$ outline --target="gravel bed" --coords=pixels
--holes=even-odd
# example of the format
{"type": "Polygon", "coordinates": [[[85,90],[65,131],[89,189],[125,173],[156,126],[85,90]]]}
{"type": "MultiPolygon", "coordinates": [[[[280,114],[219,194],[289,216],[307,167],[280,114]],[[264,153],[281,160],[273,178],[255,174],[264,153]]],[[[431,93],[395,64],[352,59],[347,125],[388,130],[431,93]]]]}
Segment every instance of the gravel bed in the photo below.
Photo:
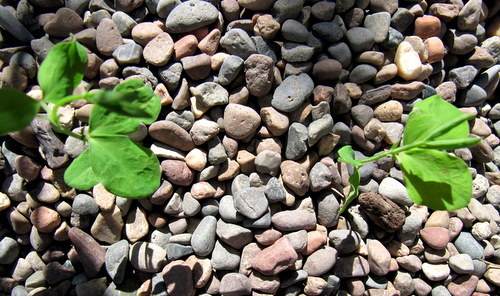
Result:
{"type": "MultiPolygon", "coordinates": [[[[73,35],[88,51],[89,64],[77,93],[89,88],[111,89],[126,79],[140,79],[153,89],[164,105],[158,120],[129,136],[149,148],[161,159],[162,184],[153,195],[133,200],[110,194],[101,184],[86,193],[68,187],[63,180],[64,168],[85,149],[85,143],[54,132],[45,119],[35,119],[28,128],[0,138],[0,295],[166,295],[179,296],[202,295],[369,295],[468,296],[497,295],[500,284],[500,138],[500,106],[497,87],[500,79],[500,0],[346,0],[328,1],[306,0],[188,0],[0,0],[0,86],[19,89],[34,98],[42,97],[35,77],[39,66],[52,46],[73,35]],[[470,122],[471,135],[483,139],[477,146],[449,151],[468,163],[473,180],[472,200],[466,208],[454,211],[436,211],[414,204],[407,194],[399,164],[387,157],[361,167],[361,195],[342,215],[338,214],[343,194],[348,192],[350,167],[337,161],[337,149],[352,144],[359,158],[370,156],[400,141],[412,105],[436,93],[462,111],[476,115],[470,122]]],[[[87,125],[92,105],[82,100],[61,109],[61,124],[78,132],[87,125]]]]}

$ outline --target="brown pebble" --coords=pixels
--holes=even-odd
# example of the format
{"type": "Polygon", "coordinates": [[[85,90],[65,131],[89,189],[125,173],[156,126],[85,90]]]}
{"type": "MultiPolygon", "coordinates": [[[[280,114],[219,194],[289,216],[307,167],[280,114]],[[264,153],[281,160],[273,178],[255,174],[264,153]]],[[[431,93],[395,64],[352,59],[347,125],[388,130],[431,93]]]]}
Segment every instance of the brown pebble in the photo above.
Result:
{"type": "Polygon", "coordinates": [[[198,44],[198,40],[195,36],[191,34],[192,35],[187,35],[181,38],[174,43],[173,46],[175,60],[179,60],[184,57],[194,55],[196,52],[198,44]]]}
{"type": "Polygon", "coordinates": [[[211,31],[202,39],[201,39],[197,45],[201,52],[210,55],[214,55],[217,51],[219,43],[221,37],[221,33],[219,29],[215,29],[211,31]]]}
{"type": "Polygon", "coordinates": [[[358,201],[361,206],[361,208],[369,217],[372,222],[389,232],[393,232],[398,230],[403,226],[405,219],[405,212],[396,204],[387,198],[381,195],[374,193],[363,193],[358,197],[358,201]]]}
{"type": "Polygon", "coordinates": [[[199,80],[207,78],[211,70],[211,57],[204,53],[199,55],[189,56],[185,57],[181,59],[181,62],[184,70],[192,80],[199,80]]]}
{"type": "Polygon", "coordinates": [[[193,172],[187,165],[184,161],[178,160],[167,159],[161,162],[163,174],[167,177],[168,181],[176,185],[183,186],[189,186],[193,182],[194,174],[193,172]]]}
{"type": "Polygon", "coordinates": [[[441,28],[441,24],[440,19],[434,16],[426,15],[421,17],[416,18],[415,23],[414,35],[418,36],[424,39],[429,37],[436,36],[440,33],[441,28]]]}
{"type": "Polygon", "coordinates": [[[45,233],[49,233],[55,230],[59,226],[61,222],[61,218],[58,212],[46,206],[42,206],[37,208],[31,213],[30,218],[32,224],[37,228],[39,232],[45,233]]]}

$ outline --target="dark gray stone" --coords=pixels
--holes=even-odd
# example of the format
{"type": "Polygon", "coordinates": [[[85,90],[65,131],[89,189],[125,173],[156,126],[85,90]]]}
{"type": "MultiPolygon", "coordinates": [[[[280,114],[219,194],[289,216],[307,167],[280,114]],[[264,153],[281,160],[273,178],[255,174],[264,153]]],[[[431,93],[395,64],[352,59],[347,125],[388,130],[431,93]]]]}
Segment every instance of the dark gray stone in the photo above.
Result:
{"type": "Polygon", "coordinates": [[[355,27],[348,30],[346,34],[348,40],[352,50],[356,52],[360,52],[367,51],[371,49],[375,41],[375,37],[372,31],[366,28],[359,27],[355,27]]]}
{"type": "Polygon", "coordinates": [[[182,65],[179,61],[170,65],[168,65],[159,69],[158,70],[158,74],[160,79],[165,85],[169,91],[173,91],[177,89],[181,80],[182,70],[183,70],[182,65]]]}
{"type": "Polygon", "coordinates": [[[225,58],[221,66],[217,80],[218,83],[222,85],[227,85],[231,84],[241,71],[243,64],[244,60],[238,56],[234,55],[230,55],[230,56],[225,58]]]}
{"type": "Polygon", "coordinates": [[[62,167],[69,160],[69,156],[66,153],[64,149],[64,145],[54,133],[51,126],[50,122],[48,120],[37,117],[30,124],[40,144],[41,149],[47,161],[49,167],[55,169],[62,167]]]}
{"type": "Polygon", "coordinates": [[[18,21],[14,15],[4,6],[0,6],[0,26],[5,30],[10,33],[13,37],[24,43],[29,43],[34,39],[33,35],[24,27],[22,23],[18,21]]]}
{"type": "Polygon", "coordinates": [[[211,253],[215,245],[216,235],[217,219],[212,216],[205,216],[198,225],[193,233],[191,240],[191,245],[195,253],[200,256],[206,256],[211,253]]]}
{"type": "Polygon", "coordinates": [[[391,21],[391,17],[390,13],[383,11],[385,12],[381,12],[369,14],[365,17],[364,23],[364,27],[372,31],[374,37],[375,43],[380,43],[385,41],[387,37],[389,28],[391,21]]]}
{"type": "Polygon", "coordinates": [[[473,259],[484,259],[484,249],[478,241],[474,237],[471,233],[467,232],[461,232],[457,237],[454,242],[455,246],[460,253],[464,253],[469,255],[473,259]]]}
{"type": "Polygon", "coordinates": [[[306,126],[297,122],[295,122],[290,125],[288,133],[286,149],[285,155],[287,159],[295,160],[301,158],[307,151],[308,130],[306,126]]]}
{"type": "Polygon", "coordinates": [[[236,28],[228,31],[224,34],[220,40],[220,44],[225,50],[231,54],[236,55],[244,59],[248,58],[252,54],[257,53],[256,47],[254,43],[248,34],[248,33],[241,29],[236,28]]]}
{"type": "Polygon", "coordinates": [[[290,42],[286,42],[281,48],[281,55],[284,60],[288,62],[305,62],[311,59],[314,53],[314,48],[307,45],[296,43],[290,42]]]}
{"type": "Polygon", "coordinates": [[[281,28],[281,32],[284,39],[288,41],[300,43],[306,42],[308,38],[309,34],[309,33],[306,27],[301,23],[297,21],[292,19],[288,19],[282,24],[281,28]]]}
{"type": "Polygon", "coordinates": [[[113,57],[117,62],[118,64],[123,65],[128,65],[139,64],[142,58],[142,56],[143,50],[141,46],[135,43],[131,43],[129,44],[124,44],[119,46],[113,53],[113,57]]]}
{"type": "Polygon", "coordinates": [[[361,64],[357,66],[351,71],[351,72],[349,76],[349,80],[354,83],[361,84],[366,82],[374,78],[377,73],[377,68],[371,65],[365,64],[361,64]]]}
{"type": "Polygon", "coordinates": [[[276,89],[272,99],[271,103],[273,107],[280,111],[286,112],[290,112],[295,110],[311,95],[314,88],[314,83],[311,78],[306,74],[304,73],[299,75],[287,77],[276,89]]]}
{"type": "Polygon", "coordinates": [[[351,64],[352,56],[351,50],[350,50],[348,45],[344,42],[339,42],[334,44],[333,44],[327,48],[327,50],[331,57],[340,62],[341,63],[343,68],[346,68],[351,64]]]}
{"type": "Polygon", "coordinates": [[[312,26],[312,30],[317,34],[317,36],[326,41],[331,43],[339,41],[347,32],[343,22],[341,18],[336,17],[333,21],[327,22],[323,22],[317,23],[312,26]]]}
{"type": "Polygon", "coordinates": [[[175,33],[183,33],[192,31],[210,24],[217,20],[219,13],[216,7],[209,2],[196,0],[191,0],[182,3],[174,7],[167,17],[165,24],[168,32],[175,33]]]}
{"type": "Polygon", "coordinates": [[[466,65],[466,66],[455,68],[449,71],[448,74],[448,79],[453,82],[454,82],[458,89],[464,89],[468,87],[474,79],[478,73],[478,71],[475,67],[470,65],[466,65]]]}
{"type": "Polygon", "coordinates": [[[414,14],[407,9],[406,8],[402,8],[400,7],[392,16],[390,24],[391,26],[392,27],[400,32],[404,32],[412,23],[414,19],[414,14]]]}
{"type": "Polygon", "coordinates": [[[105,258],[105,267],[108,274],[114,282],[118,284],[122,283],[125,275],[125,272],[128,260],[129,250],[129,244],[127,240],[120,240],[107,248],[105,258]]]}
{"type": "Polygon", "coordinates": [[[193,254],[193,248],[190,246],[186,246],[181,244],[175,243],[170,243],[166,245],[167,256],[168,260],[177,260],[186,256],[193,254]]]}

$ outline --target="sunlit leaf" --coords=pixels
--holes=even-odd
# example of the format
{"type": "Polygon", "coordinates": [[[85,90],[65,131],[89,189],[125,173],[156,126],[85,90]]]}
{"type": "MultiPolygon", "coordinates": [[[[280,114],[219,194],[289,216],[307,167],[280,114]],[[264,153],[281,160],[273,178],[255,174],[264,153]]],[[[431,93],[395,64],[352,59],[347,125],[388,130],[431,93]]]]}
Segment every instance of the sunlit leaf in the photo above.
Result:
{"type": "Polygon", "coordinates": [[[64,179],[66,183],[70,186],[80,190],[89,190],[94,186],[99,183],[97,176],[93,172],[90,162],[90,154],[89,150],[85,150],[85,151],[72,161],[71,165],[67,168],[64,174],[64,179]]]}
{"type": "Polygon", "coordinates": [[[25,94],[18,90],[4,88],[6,89],[0,89],[0,136],[15,131],[20,130],[29,125],[38,112],[39,110],[39,103],[25,94]]]}
{"type": "Polygon", "coordinates": [[[141,80],[135,79],[131,79],[116,86],[112,91],[100,90],[90,99],[91,102],[105,107],[110,110],[119,114],[137,118],[146,124],[151,124],[156,120],[161,108],[161,103],[158,97],[154,93],[152,89],[144,84],[141,80]]]}
{"type": "Polygon", "coordinates": [[[349,145],[347,145],[338,150],[338,153],[340,157],[339,161],[348,163],[352,164],[356,166],[361,166],[362,164],[361,162],[355,159],[355,153],[351,146],[349,145]]]}
{"type": "Polygon", "coordinates": [[[56,103],[61,99],[72,94],[74,90],[82,80],[86,69],[88,60],[86,51],[82,45],[75,41],[63,42],[57,44],[51,48],[46,58],[42,63],[38,72],[38,82],[43,92],[44,100],[52,103],[56,103]]]}
{"type": "Polygon", "coordinates": [[[428,98],[416,104],[410,114],[405,129],[403,139],[405,146],[409,145],[421,140],[432,141],[461,139],[468,138],[469,132],[469,128],[467,120],[472,116],[459,111],[456,107],[440,98],[436,95],[428,98]]]}
{"type": "Polygon", "coordinates": [[[92,110],[89,121],[90,131],[90,136],[101,136],[119,134],[126,134],[135,132],[139,127],[141,120],[137,118],[130,117],[113,112],[106,108],[98,105],[95,105],[92,110]]]}
{"type": "Polygon", "coordinates": [[[401,165],[404,175],[405,184],[410,197],[416,204],[423,205],[435,210],[455,210],[467,206],[470,200],[472,189],[472,179],[467,166],[462,160],[445,152],[428,149],[417,149],[412,151],[400,154],[401,165]]]}
{"type": "Polygon", "coordinates": [[[161,174],[159,163],[157,158],[152,151],[136,143],[126,136],[118,135],[112,136],[98,136],[89,138],[90,152],[90,161],[92,169],[99,181],[107,190],[116,195],[132,198],[142,198],[152,194],[159,187],[161,174]]]}

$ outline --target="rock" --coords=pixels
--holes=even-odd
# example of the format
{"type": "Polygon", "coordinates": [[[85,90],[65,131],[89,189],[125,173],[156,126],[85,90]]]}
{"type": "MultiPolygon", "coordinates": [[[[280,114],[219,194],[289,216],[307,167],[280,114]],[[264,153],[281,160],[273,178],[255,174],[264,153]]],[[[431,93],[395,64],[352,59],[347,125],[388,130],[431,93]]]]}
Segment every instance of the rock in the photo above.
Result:
{"type": "Polygon", "coordinates": [[[84,26],[82,18],[74,11],[68,8],[65,7],[58,9],[54,17],[48,22],[43,26],[44,31],[48,34],[55,37],[68,37],[72,33],[77,33],[83,30],[84,26]]]}
{"type": "Polygon", "coordinates": [[[132,265],[138,270],[145,272],[153,273],[158,272],[165,266],[167,253],[165,249],[153,243],[141,242],[137,242],[130,246],[129,255],[129,259],[132,265]]]}
{"type": "Polygon", "coordinates": [[[0,264],[10,264],[14,262],[18,257],[19,251],[20,251],[20,247],[18,243],[13,239],[9,237],[5,237],[0,240],[0,264]]]}
{"type": "Polygon", "coordinates": [[[398,75],[406,80],[413,80],[417,78],[421,74],[422,70],[422,64],[419,57],[417,52],[414,51],[410,43],[406,41],[401,42],[397,49],[395,58],[395,62],[398,68],[398,75]]]}
{"type": "Polygon", "coordinates": [[[255,255],[251,262],[254,269],[265,275],[273,275],[277,274],[290,267],[294,264],[298,257],[297,253],[295,251],[287,238],[283,237],[278,240],[272,245],[264,249],[255,255]]]}
{"type": "Polygon", "coordinates": [[[470,275],[466,276],[460,276],[455,279],[450,283],[448,284],[447,288],[451,294],[452,295],[472,295],[473,293],[476,289],[479,279],[477,276],[473,275],[470,275]]]}
{"type": "Polygon", "coordinates": [[[377,72],[376,68],[370,65],[366,64],[361,64],[357,66],[351,71],[351,72],[349,76],[349,81],[355,83],[359,84],[364,83],[372,79],[376,76],[377,72]]]}
{"type": "Polygon", "coordinates": [[[0,9],[0,26],[8,32],[14,37],[24,43],[28,43],[34,39],[33,35],[30,33],[16,17],[7,7],[2,6],[0,9]]]}
{"type": "Polygon", "coordinates": [[[304,25],[297,21],[292,19],[288,19],[282,24],[281,28],[281,32],[284,39],[288,41],[300,43],[303,43],[307,41],[309,33],[307,29],[304,25]]]}
{"type": "Polygon", "coordinates": [[[123,280],[125,275],[125,271],[126,265],[128,261],[129,255],[129,243],[125,240],[121,240],[111,245],[106,251],[105,260],[105,264],[106,270],[108,274],[112,279],[114,283],[120,284],[123,280]]]}
{"type": "Polygon", "coordinates": [[[205,216],[201,221],[196,228],[191,239],[191,245],[195,253],[200,256],[206,256],[211,253],[215,245],[217,220],[212,216],[205,216]]]}
{"type": "Polygon", "coordinates": [[[217,80],[217,82],[224,86],[228,85],[234,81],[240,72],[243,67],[244,60],[238,56],[234,55],[229,55],[231,56],[226,57],[223,62],[219,70],[219,74],[217,80]]]}
{"type": "Polygon", "coordinates": [[[41,150],[46,160],[49,167],[53,169],[56,169],[64,165],[69,159],[68,155],[64,151],[64,145],[54,133],[48,120],[40,118],[34,118],[30,125],[38,141],[39,141],[41,150]]]}
{"type": "Polygon", "coordinates": [[[425,262],[422,265],[422,270],[427,279],[434,282],[443,280],[448,277],[450,273],[450,269],[448,265],[446,264],[432,264],[425,262]]]}
{"type": "Polygon", "coordinates": [[[90,196],[86,194],[79,194],[74,198],[72,206],[72,211],[80,215],[94,215],[98,213],[99,212],[99,208],[97,204],[94,199],[90,196]]]}
{"type": "Polygon", "coordinates": [[[346,29],[343,23],[342,19],[337,16],[332,21],[328,22],[319,22],[312,25],[312,29],[317,36],[326,41],[332,43],[339,41],[346,33],[346,29]]]}
{"type": "Polygon", "coordinates": [[[246,217],[252,219],[256,219],[262,216],[267,211],[268,205],[268,201],[263,190],[256,188],[246,188],[238,191],[234,194],[234,206],[237,211],[246,217]]]}
{"type": "Polygon", "coordinates": [[[434,16],[426,15],[425,16],[419,17],[415,19],[415,24],[414,35],[418,36],[424,39],[431,37],[436,36],[440,33],[441,29],[441,24],[440,19],[434,16]]]}
{"type": "Polygon", "coordinates": [[[298,163],[290,160],[286,160],[281,163],[280,169],[282,174],[283,183],[295,193],[301,196],[305,195],[308,190],[310,182],[306,169],[298,163]]]}
{"type": "Polygon", "coordinates": [[[30,218],[31,223],[42,233],[49,233],[54,231],[61,223],[61,218],[58,212],[52,209],[45,206],[42,206],[37,208],[31,213],[30,218]]]}
{"type": "Polygon", "coordinates": [[[231,137],[235,139],[244,139],[249,137],[254,134],[256,130],[260,124],[260,118],[259,114],[249,107],[243,105],[230,103],[232,104],[228,104],[224,110],[224,125],[226,133],[231,137]]]}
{"type": "Polygon", "coordinates": [[[274,64],[272,59],[266,55],[260,54],[252,54],[245,60],[244,65],[244,69],[246,82],[246,86],[250,94],[258,97],[262,97],[269,93],[271,89],[273,83],[274,73],[273,68],[274,64]]]}
{"type": "Polygon", "coordinates": [[[234,28],[227,31],[224,35],[220,40],[220,45],[230,54],[239,56],[243,59],[247,59],[252,54],[256,53],[256,47],[254,43],[248,34],[243,30],[238,28],[234,28]]]}
{"type": "Polygon", "coordinates": [[[219,292],[223,295],[250,295],[252,291],[252,287],[250,279],[244,275],[239,273],[228,273],[223,276],[220,283],[219,292]]]}
{"type": "Polygon", "coordinates": [[[149,225],[146,216],[145,210],[141,207],[136,207],[132,208],[129,212],[126,219],[125,230],[125,234],[129,241],[133,243],[137,242],[139,240],[144,237],[148,233],[149,229],[149,225]]]}
{"type": "Polygon", "coordinates": [[[448,74],[448,79],[456,84],[457,88],[460,89],[464,89],[468,87],[472,82],[478,73],[478,70],[473,66],[462,66],[464,67],[455,68],[449,71],[448,74]]]}
{"type": "Polygon", "coordinates": [[[288,136],[285,155],[287,159],[295,160],[301,158],[307,151],[307,147],[308,132],[307,127],[300,123],[295,122],[290,125],[288,132],[288,136]]]}
{"type": "Polygon", "coordinates": [[[467,232],[461,232],[457,237],[454,242],[454,244],[459,252],[464,254],[468,254],[472,259],[480,259],[484,258],[484,248],[480,244],[480,243],[475,240],[471,233],[467,232]]]}
{"type": "Polygon", "coordinates": [[[168,31],[172,33],[183,33],[193,31],[210,24],[216,21],[218,17],[218,9],[210,3],[203,1],[191,0],[186,3],[186,1],[174,7],[168,15],[166,19],[165,25],[168,31]]]}
{"type": "Polygon", "coordinates": [[[306,210],[290,210],[288,211],[283,211],[276,213],[272,216],[272,222],[275,227],[280,230],[285,231],[294,231],[302,229],[306,229],[307,230],[315,228],[316,218],[314,214],[306,210]]]}
{"type": "Polygon", "coordinates": [[[296,110],[312,93],[314,88],[314,84],[311,78],[307,74],[303,73],[304,74],[290,76],[285,79],[276,89],[271,102],[272,106],[278,110],[284,112],[290,112],[296,110]]]}
{"type": "Polygon", "coordinates": [[[320,276],[328,272],[335,264],[337,260],[337,250],[330,247],[325,247],[327,248],[317,250],[310,255],[304,263],[303,270],[307,272],[309,276],[320,276]]]}
{"type": "Polygon", "coordinates": [[[217,236],[224,242],[230,246],[236,249],[241,249],[253,240],[253,235],[252,231],[246,228],[240,226],[236,224],[225,223],[221,218],[217,223],[217,236]]]}
{"type": "Polygon", "coordinates": [[[306,62],[311,59],[314,53],[314,49],[313,47],[297,43],[287,42],[281,48],[281,55],[284,60],[291,63],[306,62]]]}
{"type": "Polygon", "coordinates": [[[75,272],[73,268],[68,268],[56,261],[52,261],[47,264],[43,269],[43,273],[45,277],[45,280],[51,285],[57,284],[58,283],[64,280],[71,279],[75,274],[75,272]]]}
{"type": "Polygon", "coordinates": [[[346,36],[352,49],[356,52],[362,52],[367,51],[371,49],[375,41],[375,37],[372,31],[369,29],[361,27],[355,27],[347,30],[346,36]]]}
{"type": "Polygon", "coordinates": [[[477,0],[472,0],[474,1],[469,1],[463,6],[458,15],[457,20],[457,26],[459,30],[466,31],[475,30],[478,24],[479,24],[482,7],[482,2],[477,0]]]}
{"type": "Polygon", "coordinates": [[[166,288],[167,295],[178,296],[191,296],[195,295],[195,291],[194,287],[192,270],[191,270],[190,266],[183,261],[179,260],[171,262],[164,267],[162,271],[163,278],[166,288]]]}
{"type": "Polygon", "coordinates": [[[105,262],[105,256],[106,252],[104,248],[97,243],[92,237],[83,231],[76,227],[72,227],[68,233],[70,239],[74,246],[79,259],[82,265],[86,275],[90,278],[92,278],[96,276],[105,262]]]}
{"type": "Polygon", "coordinates": [[[460,31],[453,29],[449,29],[446,33],[443,41],[444,41],[445,45],[449,46],[449,53],[460,55],[466,54],[470,52],[474,49],[478,42],[477,37],[472,34],[460,31]]]}
{"type": "Polygon", "coordinates": [[[449,258],[449,264],[452,269],[457,273],[462,274],[470,274],[474,272],[474,266],[472,258],[467,254],[456,254],[458,255],[454,255],[449,258]]]}
{"type": "Polygon", "coordinates": [[[174,47],[174,43],[172,37],[167,33],[163,32],[158,35],[151,40],[147,44],[144,48],[143,55],[146,62],[154,66],[162,66],[166,65],[169,61],[173,52],[174,47]]]}
{"type": "Polygon", "coordinates": [[[212,253],[211,260],[212,267],[216,270],[233,270],[238,268],[241,259],[240,255],[241,255],[239,251],[220,242],[221,241],[216,241],[214,249],[212,253]]]}
{"type": "Polygon", "coordinates": [[[374,39],[375,43],[380,43],[386,40],[388,33],[389,27],[391,23],[391,14],[387,12],[380,12],[376,13],[370,14],[365,17],[364,23],[364,27],[370,29],[374,35],[374,39]]]}
{"type": "Polygon", "coordinates": [[[347,278],[360,277],[368,275],[370,271],[370,267],[367,260],[361,256],[357,255],[352,255],[345,257],[340,257],[334,267],[333,272],[337,277],[342,278],[347,278]]]}
{"type": "Polygon", "coordinates": [[[91,228],[91,232],[92,236],[100,241],[105,242],[112,244],[120,240],[122,230],[124,225],[122,217],[122,212],[117,208],[119,207],[114,207],[114,211],[110,212],[102,212],[98,214],[91,228]]]}
{"type": "Polygon", "coordinates": [[[188,132],[178,125],[171,121],[166,120],[164,121],[158,121],[152,124],[149,128],[149,133],[153,138],[173,147],[179,149],[183,151],[188,151],[192,150],[195,146],[188,132]]]}
{"type": "Polygon", "coordinates": [[[124,44],[119,46],[113,51],[112,55],[115,60],[121,65],[130,65],[139,64],[142,58],[143,54],[143,50],[141,46],[132,42],[131,44],[124,44]]]}
{"type": "Polygon", "coordinates": [[[100,22],[96,32],[96,46],[100,53],[106,56],[111,56],[118,47],[124,43],[123,39],[120,34],[116,25],[112,20],[108,18],[104,18],[100,22]]]}
{"type": "Polygon", "coordinates": [[[403,210],[392,201],[380,195],[373,193],[363,193],[359,196],[358,201],[361,206],[361,208],[370,218],[375,224],[388,231],[391,232],[398,230],[402,227],[405,221],[405,214],[403,210]]]}
{"type": "Polygon", "coordinates": [[[385,276],[389,272],[390,266],[391,256],[389,252],[382,243],[377,240],[368,240],[367,244],[368,258],[368,262],[370,267],[370,271],[376,275],[381,276],[385,276]]]}

